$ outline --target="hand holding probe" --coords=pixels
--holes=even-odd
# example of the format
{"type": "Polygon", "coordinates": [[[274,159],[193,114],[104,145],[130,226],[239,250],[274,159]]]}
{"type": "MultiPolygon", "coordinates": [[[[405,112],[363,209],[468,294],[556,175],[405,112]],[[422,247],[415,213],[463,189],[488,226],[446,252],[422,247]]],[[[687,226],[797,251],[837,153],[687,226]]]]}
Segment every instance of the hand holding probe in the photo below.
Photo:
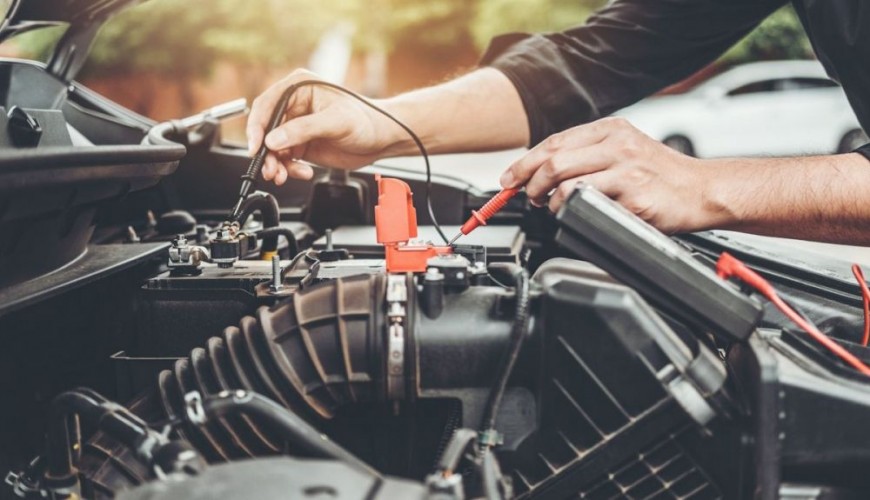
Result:
{"type": "Polygon", "coordinates": [[[479,211],[472,211],[471,217],[461,226],[460,231],[456,236],[449,241],[448,245],[453,245],[461,236],[466,235],[481,225],[485,225],[490,218],[504,207],[511,198],[519,192],[520,188],[507,188],[502,190],[490,199],[487,203],[483,205],[479,211]]]}
{"type": "Polygon", "coordinates": [[[242,204],[249,195],[256,179],[260,174],[269,151],[265,143],[265,136],[280,125],[288,103],[294,92],[299,88],[305,85],[310,85],[311,81],[305,81],[292,85],[285,90],[274,109],[268,126],[264,132],[264,137],[259,149],[252,159],[244,175],[240,176],[242,181],[238,201],[232,210],[228,219],[230,221],[236,221],[240,214],[242,204]]]}
{"type": "MultiPolygon", "coordinates": [[[[330,88],[346,95],[358,101],[393,122],[407,133],[419,150],[425,164],[426,178],[426,203],[429,215],[434,227],[445,243],[447,239],[436,219],[431,202],[431,167],[427,150],[421,140],[413,130],[395,116],[355,93],[336,84],[320,80],[305,80],[290,86],[284,91],[278,104],[274,109],[269,125],[264,132],[264,136],[279,126],[290,99],[296,90],[305,86],[318,86],[330,88]]],[[[264,140],[245,173],[241,178],[242,182],[238,200],[229,217],[229,222],[236,222],[240,214],[242,204],[248,196],[255,180],[259,176],[269,151],[264,140]]]]}

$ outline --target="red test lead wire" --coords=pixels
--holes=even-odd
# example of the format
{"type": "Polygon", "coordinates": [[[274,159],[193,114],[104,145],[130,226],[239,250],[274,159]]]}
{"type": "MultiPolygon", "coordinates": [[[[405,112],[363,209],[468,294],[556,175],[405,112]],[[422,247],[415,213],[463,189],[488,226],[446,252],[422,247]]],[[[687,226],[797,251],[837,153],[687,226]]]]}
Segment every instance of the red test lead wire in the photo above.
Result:
{"type": "Polygon", "coordinates": [[[862,339],[862,345],[867,346],[870,339],[870,291],[866,282],[862,269],[857,263],[852,266],[852,271],[860,287],[862,293],[864,313],[864,329],[862,339]]]}
{"type": "Polygon", "coordinates": [[[485,225],[490,218],[504,207],[511,198],[519,192],[520,188],[508,188],[502,190],[494,196],[478,211],[472,211],[472,216],[461,226],[460,231],[448,244],[451,245],[462,236],[468,234],[481,225],[485,225]]]}
{"type": "Polygon", "coordinates": [[[810,335],[813,339],[821,344],[850,366],[865,375],[870,375],[870,368],[847,350],[820,331],[813,325],[802,317],[779,296],[773,286],[757,273],[749,268],[742,262],[726,252],[722,252],[716,266],[717,274],[724,279],[736,277],[745,282],[774,304],[784,315],[810,335]]]}

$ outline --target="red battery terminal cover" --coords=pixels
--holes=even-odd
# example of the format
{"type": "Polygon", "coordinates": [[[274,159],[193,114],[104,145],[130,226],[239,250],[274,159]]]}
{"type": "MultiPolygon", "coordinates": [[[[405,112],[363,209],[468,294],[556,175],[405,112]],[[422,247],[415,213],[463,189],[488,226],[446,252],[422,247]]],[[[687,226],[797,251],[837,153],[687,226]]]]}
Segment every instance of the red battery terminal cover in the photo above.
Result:
{"type": "Polygon", "coordinates": [[[451,246],[437,246],[430,243],[412,242],[417,237],[418,231],[416,213],[410,188],[408,184],[398,179],[386,178],[376,175],[378,186],[378,202],[375,208],[375,221],[377,242],[385,246],[386,271],[391,273],[408,272],[426,272],[427,262],[431,257],[454,253],[451,246]]]}

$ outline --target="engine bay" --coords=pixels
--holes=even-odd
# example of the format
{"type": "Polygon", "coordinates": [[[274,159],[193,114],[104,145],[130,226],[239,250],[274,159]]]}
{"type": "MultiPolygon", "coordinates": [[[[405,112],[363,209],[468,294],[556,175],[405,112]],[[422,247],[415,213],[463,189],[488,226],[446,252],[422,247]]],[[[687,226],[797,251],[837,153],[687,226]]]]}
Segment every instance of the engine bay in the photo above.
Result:
{"type": "Polygon", "coordinates": [[[868,378],[830,354],[746,286],[715,275],[720,253],[732,253],[775,285],[791,304],[853,356],[866,362],[860,291],[843,273],[843,263],[795,254],[777,255],[710,233],[667,238],[591,188],[580,188],[556,216],[531,207],[520,193],[486,224],[454,245],[443,245],[424,207],[429,203],[449,234],[490,195],[459,179],[376,165],[353,173],[318,168],[314,181],[254,192],[242,201],[236,218],[226,218],[249,159],[242,148],[223,143],[220,120],[245,110],[244,102],[229,103],[185,119],[155,124],[34,62],[2,60],[0,70],[6,81],[0,125],[0,355],[0,470],[8,473],[0,498],[416,498],[866,498],[870,483],[862,472],[870,463],[870,436],[854,423],[870,415],[868,378]]]}

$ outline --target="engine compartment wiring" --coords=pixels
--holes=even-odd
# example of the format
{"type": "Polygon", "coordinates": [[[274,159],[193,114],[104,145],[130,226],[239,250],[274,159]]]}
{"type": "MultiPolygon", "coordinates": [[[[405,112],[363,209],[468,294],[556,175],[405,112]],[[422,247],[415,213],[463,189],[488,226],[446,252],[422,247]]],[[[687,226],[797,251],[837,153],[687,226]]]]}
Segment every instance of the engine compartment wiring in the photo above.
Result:
{"type": "Polygon", "coordinates": [[[857,264],[853,264],[852,271],[858,283],[862,293],[864,321],[864,327],[861,345],[867,346],[870,339],[870,289],[868,286],[861,267],[857,264]]]}
{"type": "Polygon", "coordinates": [[[755,290],[773,304],[790,320],[802,329],[814,340],[830,351],[845,363],[864,375],[870,376],[870,368],[854,355],[822,332],[783,300],[772,285],[760,275],[751,269],[738,259],[724,251],[716,263],[716,271],[720,278],[725,279],[737,278],[755,290]]]}

